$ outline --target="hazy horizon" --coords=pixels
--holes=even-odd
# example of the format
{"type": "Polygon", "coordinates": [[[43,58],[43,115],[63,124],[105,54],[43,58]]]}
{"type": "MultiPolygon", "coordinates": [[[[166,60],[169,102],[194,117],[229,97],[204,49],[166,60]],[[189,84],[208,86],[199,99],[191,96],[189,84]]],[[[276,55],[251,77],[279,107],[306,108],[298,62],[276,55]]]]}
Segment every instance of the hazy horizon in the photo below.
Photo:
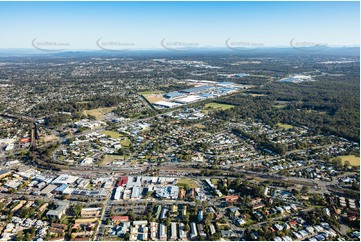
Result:
{"type": "Polygon", "coordinates": [[[295,47],[299,48],[320,46],[325,47],[337,47],[341,46],[359,47],[360,23],[359,2],[50,2],[0,2],[0,20],[3,24],[0,28],[3,37],[0,40],[0,49],[34,49],[55,51],[60,50],[133,50],[147,50],[185,48],[189,49],[200,48],[275,48],[295,47]]]}

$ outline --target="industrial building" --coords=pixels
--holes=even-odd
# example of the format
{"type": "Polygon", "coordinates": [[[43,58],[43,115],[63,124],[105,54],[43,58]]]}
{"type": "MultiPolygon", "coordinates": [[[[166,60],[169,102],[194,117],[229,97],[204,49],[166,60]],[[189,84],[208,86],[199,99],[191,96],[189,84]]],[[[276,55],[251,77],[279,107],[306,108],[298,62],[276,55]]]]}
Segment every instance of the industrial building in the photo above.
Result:
{"type": "Polygon", "coordinates": [[[182,90],[180,92],[191,94],[194,94],[210,90],[211,89],[215,87],[212,86],[198,86],[200,87],[196,87],[182,90]]]}
{"type": "Polygon", "coordinates": [[[128,181],[128,177],[126,176],[122,176],[120,180],[118,181],[117,185],[120,186],[126,186],[128,181]]]}
{"type": "Polygon", "coordinates": [[[153,105],[161,108],[171,108],[176,107],[180,105],[181,104],[173,102],[161,101],[156,101],[158,102],[154,102],[153,105]]]}
{"type": "Polygon", "coordinates": [[[68,194],[74,196],[88,196],[96,198],[103,198],[107,196],[107,192],[105,189],[93,190],[88,190],[76,189],[68,187],[63,191],[63,194],[68,194]]]}
{"type": "Polygon", "coordinates": [[[190,95],[176,100],[174,101],[182,104],[184,104],[191,103],[197,101],[202,100],[200,99],[204,99],[205,98],[197,95],[190,95]]]}
{"type": "Polygon", "coordinates": [[[132,200],[135,200],[140,198],[140,187],[133,187],[131,197],[132,200]]]}
{"type": "Polygon", "coordinates": [[[177,98],[185,95],[186,94],[176,91],[172,92],[170,92],[163,95],[165,98],[170,99],[177,98]]]}
{"type": "Polygon", "coordinates": [[[46,186],[45,188],[40,191],[40,195],[47,196],[49,196],[52,191],[58,187],[55,185],[49,184],[51,185],[46,186]]]}
{"type": "Polygon", "coordinates": [[[156,196],[160,198],[169,199],[178,199],[179,191],[179,187],[177,186],[168,186],[164,187],[158,187],[156,191],[156,196]]]}
{"type": "Polygon", "coordinates": [[[216,85],[216,86],[225,87],[233,86],[235,84],[232,82],[218,82],[216,85]]]}
{"type": "Polygon", "coordinates": [[[114,197],[114,200],[120,200],[121,196],[123,192],[123,187],[117,187],[115,191],[114,195],[113,199],[114,197]]]}
{"type": "Polygon", "coordinates": [[[54,190],[57,194],[58,193],[62,194],[64,191],[64,190],[68,188],[70,186],[67,184],[62,184],[62,185],[58,187],[54,190]]]}
{"type": "Polygon", "coordinates": [[[130,176],[129,175],[128,180],[126,184],[126,186],[128,189],[134,187],[140,187],[142,184],[142,177],[133,177],[130,176]]]}
{"type": "Polygon", "coordinates": [[[75,182],[79,177],[74,176],[65,174],[61,174],[63,175],[59,175],[52,183],[56,185],[66,184],[70,184],[75,182]]]}

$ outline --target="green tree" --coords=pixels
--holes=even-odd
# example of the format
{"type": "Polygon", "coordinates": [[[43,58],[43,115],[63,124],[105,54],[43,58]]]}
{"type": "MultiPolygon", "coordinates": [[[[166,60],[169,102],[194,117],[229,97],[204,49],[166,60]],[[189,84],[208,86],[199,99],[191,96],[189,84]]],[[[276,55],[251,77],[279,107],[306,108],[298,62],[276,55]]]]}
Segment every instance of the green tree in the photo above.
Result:
{"type": "Polygon", "coordinates": [[[189,230],[190,232],[190,228],[189,223],[187,223],[184,228],[184,231],[188,232],[189,230]]]}
{"type": "Polygon", "coordinates": [[[307,194],[308,192],[308,187],[306,186],[304,186],[302,187],[300,192],[303,194],[307,194]]]}

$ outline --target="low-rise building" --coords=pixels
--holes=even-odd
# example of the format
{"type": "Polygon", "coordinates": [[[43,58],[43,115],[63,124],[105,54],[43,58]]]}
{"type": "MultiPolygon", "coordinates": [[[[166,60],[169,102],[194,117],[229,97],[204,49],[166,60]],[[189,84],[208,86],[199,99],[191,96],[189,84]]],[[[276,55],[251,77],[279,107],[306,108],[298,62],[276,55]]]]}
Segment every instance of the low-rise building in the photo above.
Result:
{"type": "Polygon", "coordinates": [[[178,236],[177,235],[177,224],[174,222],[172,222],[171,225],[171,235],[170,239],[173,240],[177,240],[178,236]]]}
{"type": "Polygon", "coordinates": [[[160,225],[159,223],[159,240],[166,241],[167,239],[167,234],[166,227],[165,225],[161,223],[160,225]]]}
{"type": "Polygon", "coordinates": [[[83,208],[81,211],[81,216],[85,218],[94,217],[100,217],[102,210],[102,208],[101,207],[98,207],[94,208],[83,208]]]}
{"type": "Polygon", "coordinates": [[[67,207],[68,209],[69,203],[66,201],[58,201],[57,208],[55,209],[50,210],[46,213],[46,217],[50,219],[61,219],[62,215],[64,215],[66,211],[67,207]]]}
{"type": "Polygon", "coordinates": [[[196,239],[198,235],[197,229],[196,227],[196,223],[192,222],[191,223],[190,225],[191,229],[191,233],[190,235],[191,239],[196,239]]]}
{"type": "Polygon", "coordinates": [[[0,170],[0,179],[1,179],[12,174],[12,171],[8,170],[0,170]]]}

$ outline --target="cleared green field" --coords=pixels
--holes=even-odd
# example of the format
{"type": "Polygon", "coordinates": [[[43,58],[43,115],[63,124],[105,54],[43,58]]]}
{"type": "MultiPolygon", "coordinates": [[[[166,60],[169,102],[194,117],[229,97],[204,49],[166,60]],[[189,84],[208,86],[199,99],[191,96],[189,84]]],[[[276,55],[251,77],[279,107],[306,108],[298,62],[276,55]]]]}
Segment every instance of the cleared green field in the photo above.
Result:
{"type": "Polygon", "coordinates": [[[159,101],[163,101],[164,99],[162,94],[143,94],[145,95],[141,95],[149,101],[147,102],[153,103],[159,101]]]}
{"type": "Polygon", "coordinates": [[[59,158],[60,161],[64,161],[67,157],[62,155],[60,155],[59,158]]]}
{"type": "Polygon", "coordinates": [[[195,124],[192,126],[198,128],[202,129],[206,128],[206,126],[202,124],[195,124]]]}
{"type": "Polygon", "coordinates": [[[205,106],[206,109],[216,109],[225,110],[235,107],[234,105],[224,104],[212,102],[213,103],[207,103],[205,106]]]}
{"type": "Polygon", "coordinates": [[[341,157],[342,163],[343,164],[345,164],[346,160],[347,161],[349,162],[351,166],[360,166],[360,157],[358,157],[354,155],[347,155],[345,156],[339,156],[340,159],[341,157]]]}
{"type": "Polygon", "coordinates": [[[79,104],[86,104],[90,102],[88,101],[82,101],[78,102],[75,103],[79,104]]]}
{"type": "Polygon", "coordinates": [[[110,137],[115,139],[123,136],[123,135],[117,132],[108,130],[103,131],[101,133],[105,135],[110,136],[110,137]]]}
{"type": "Polygon", "coordinates": [[[285,129],[290,129],[294,127],[294,126],[287,124],[279,123],[276,125],[280,128],[285,129]]]}
{"type": "Polygon", "coordinates": [[[211,178],[211,182],[213,185],[217,185],[220,179],[216,178],[211,178]]]}
{"type": "Polygon", "coordinates": [[[124,146],[128,147],[131,143],[130,139],[127,137],[125,139],[120,141],[120,143],[123,147],[124,146]]]}
{"type": "Polygon", "coordinates": [[[83,114],[87,116],[90,115],[94,117],[95,117],[96,120],[102,120],[104,116],[104,114],[108,113],[114,110],[117,107],[108,107],[106,108],[100,108],[88,110],[84,110],[83,113],[83,114]]]}
{"type": "Polygon", "coordinates": [[[288,105],[284,104],[278,104],[273,106],[276,108],[281,109],[286,107],[288,105]]]}
{"type": "Polygon", "coordinates": [[[250,96],[255,97],[259,97],[268,96],[265,94],[252,93],[251,95],[250,93],[250,96]]]}
{"type": "Polygon", "coordinates": [[[139,92],[138,94],[142,95],[155,94],[163,94],[164,92],[160,90],[155,90],[153,91],[147,91],[139,92]]]}
{"type": "Polygon", "coordinates": [[[109,164],[109,163],[119,159],[123,159],[124,158],[123,156],[115,155],[106,155],[100,163],[99,165],[101,166],[105,166],[109,164]]]}
{"type": "Polygon", "coordinates": [[[195,181],[188,178],[181,178],[183,179],[179,179],[177,182],[177,186],[182,187],[188,186],[190,188],[196,188],[197,186],[196,182],[195,181]]]}

